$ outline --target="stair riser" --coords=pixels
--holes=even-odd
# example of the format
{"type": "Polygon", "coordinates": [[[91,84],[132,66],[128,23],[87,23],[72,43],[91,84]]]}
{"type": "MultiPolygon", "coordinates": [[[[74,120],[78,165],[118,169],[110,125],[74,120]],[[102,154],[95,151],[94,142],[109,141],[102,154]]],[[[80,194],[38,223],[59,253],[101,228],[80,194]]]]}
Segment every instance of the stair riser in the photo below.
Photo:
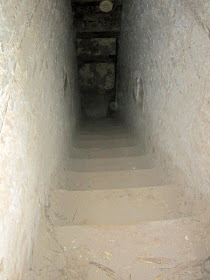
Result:
{"type": "Polygon", "coordinates": [[[136,145],[138,143],[132,139],[113,139],[111,140],[103,140],[85,141],[77,141],[74,145],[75,147],[80,148],[96,148],[107,149],[111,149],[121,147],[131,147],[136,145]]]}
{"type": "Polygon", "coordinates": [[[111,133],[111,134],[106,133],[102,134],[85,134],[79,133],[81,134],[77,134],[74,138],[75,140],[88,141],[100,140],[104,140],[119,139],[133,139],[134,136],[132,136],[128,133],[119,134],[115,134],[111,133]]]}
{"type": "Polygon", "coordinates": [[[80,130],[79,133],[81,135],[93,135],[91,134],[100,135],[115,135],[126,134],[126,135],[130,133],[128,130],[122,129],[106,129],[102,130],[98,129],[88,129],[84,130],[80,130]]]}
{"type": "Polygon", "coordinates": [[[123,147],[119,148],[105,149],[99,149],[101,148],[95,149],[74,149],[72,152],[71,156],[74,158],[87,158],[85,159],[92,158],[100,158],[127,157],[139,156],[143,154],[144,152],[143,146],[135,146],[131,147],[127,147],[125,148],[123,147]]]}
{"type": "Polygon", "coordinates": [[[69,161],[66,165],[66,166],[73,171],[88,172],[112,171],[123,170],[148,169],[154,167],[150,158],[145,156],[141,156],[143,157],[132,157],[118,158],[114,158],[106,159],[108,158],[98,159],[72,159],[70,163],[69,161]]]}
{"type": "Polygon", "coordinates": [[[56,192],[51,204],[54,212],[58,213],[58,217],[64,217],[58,220],[58,224],[63,225],[67,224],[76,225],[98,225],[121,224],[135,224],[144,221],[164,220],[169,219],[179,218],[180,216],[178,204],[178,197],[179,193],[177,188],[170,186],[159,187],[155,187],[136,189],[102,190],[104,191],[75,191],[71,192],[65,191],[56,192]]]}
{"type": "Polygon", "coordinates": [[[116,189],[139,188],[151,186],[161,185],[167,182],[160,170],[156,168],[151,169],[134,170],[103,172],[93,172],[95,173],[87,172],[68,172],[68,171],[61,173],[60,184],[60,189],[77,190],[99,190],[116,189]]]}

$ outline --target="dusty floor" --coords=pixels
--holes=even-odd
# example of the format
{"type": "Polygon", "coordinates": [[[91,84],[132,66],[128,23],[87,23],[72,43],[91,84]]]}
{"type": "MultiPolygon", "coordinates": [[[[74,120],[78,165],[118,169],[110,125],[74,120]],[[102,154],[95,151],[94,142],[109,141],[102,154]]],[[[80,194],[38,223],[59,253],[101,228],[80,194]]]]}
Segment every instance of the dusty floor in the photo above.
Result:
{"type": "Polygon", "coordinates": [[[50,204],[43,215],[46,219],[40,232],[40,243],[34,251],[33,265],[25,275],[25,280],[108,280],[112,279],[119,280],[206,280],[210,280],[209,226],[198,216],[194,216],[184,208],[182,187],[172,185],[164,176],[161,171],[148,155],[140,155],[139,149],[133,136],[117,122],[102,121],[95,124],[81,125],[72,161],[66,161],[66,167],[60,175],[59,186],[51,192],[50,204]]]}

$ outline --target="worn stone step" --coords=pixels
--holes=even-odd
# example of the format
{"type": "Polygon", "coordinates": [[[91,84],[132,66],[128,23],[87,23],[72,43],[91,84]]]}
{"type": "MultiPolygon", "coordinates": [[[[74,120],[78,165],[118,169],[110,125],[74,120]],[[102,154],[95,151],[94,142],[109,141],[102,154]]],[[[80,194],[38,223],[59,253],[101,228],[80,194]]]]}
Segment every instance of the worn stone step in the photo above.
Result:
{"type": "Polygon", "coordinates": [[[78,125],[78,128],[83,129],[89,128],[92,129],[96,129],[94,128],[100,129],[109,128],[107,129],[112,128],[121,128],[123,129],[128,128],[126,126],[121,123],[106,123],[100,122],[102,123],[86,123],[78,125]]]}
{"type": "Polygon", "coordinates": [[[87,130],[101,130],[99,131],[108,130],[125,130],[123,131],[128,130],[128,127],[120,123],[106,123],[100,122],[102,123],[87,123],[81,124],[77,126],[78,130],[84,131],[87,130]]]}
{"type": "Polygon", "coordinates": [[[126,126],[120,123],[106,123],[100,122],[102,123],[86,123],[78,125],[78,126],[80,129],[87,128],[94,128],[92,129],[96,128],[100,129],[107,128],[124,128],[122,129],[126,128],[126,126]]]}
{"type": "Polygon", "coordinates": [[[204,270],[206,258],[209,256],[208,245],[209,240],[206,240],[206,227],[201,223],[189,218],[181,218],[174,220],[154,221],[140,223],[135,225],[117,225],[95,226],[72,226],[56,227],[55,232],[56,240],[63,250],[65,255],[65,260],[69,265],[67,268],[69,279],[104,280],[116,279],[119,280],[137,280],[180,279],[192,280],[192,274],[199,277],[194,279],[209,279],[208,271],[204,270]]]}
{"type": "Polygon", "coordinates": [[[67,166],[73,171],[88,172],[112,171],[119,170],[129,170],[144,169],[148,169],[154,167],[154,165],[150,156],[141,156],[137,157],[131,157],[113,158],[91,159],[72,159],[67,162],[66,165],[67,166]]]}
{"type": "Polygon", "coordinates": [[[137,140],[134,138],[129,138],[127,139],[103,139],[87,140],[83,140],[77,139],[77,140],[74,144],[75,147],[80,148],[94,148],[109,149],[121,147],[130,147],[134,146],[138,144],[137,140]]]}
{"type": "Polygon", "coordinates": [[[180,187],[170,185],[168,186],[160,186],[141,188],[117,189],[86,191],[73,191],[57,190],[53,192],[51,206],[53,210],[53,213],[56,213],[53,223],[61,225],[69,224],[70,225],[96,225],[119,224],[135,224],[144,221],[149,221],[178,218],[182,216],[179,207],[179,199],[181,194],[180,187]]]}
{"type": "Polygon", "coordinates": [[[126,157],[138,156],[142,155],[144,153],[144,149],[143,144],[139,144],[139,145],[127,147],[116,147],[111,149],[95,148],[79,148],[73,147],[71,153],[71,157],[74,158],[103,158],[126,157]]]}
{"type": "Polygon", "coordinates": [[[104,129],[98,128],[93,129],[87,128],[85,129],[79,130],[78,134],[79,133],[81,135],[90,135],[94,134],[99,135],[108,135],[106,134],[113,135],[128,134],[130,133],[129,130],[128,130],[121,128],[116,129],[112,128],[106,128],[108,129],[102,128],[104,129]]]}
{"type": "Polygon", "coordinates": [[[86,141],[97,140],[103,140],[120,139],[132,139],[136,136],[129,134],[131,133],[126,132],[122,133],[112,133],[106,132],[97,134],[95,133],[86,133],[78,132],[75,136],[75,141],[79,139],[80,140],[86,141]]]}
{"type": "Polygon", "coordinates": [[[126,127],[125,123],[121,122],[121,121],[110,119],[112,120],[107,119],[105,120],[100,120],[96,121],[98,120],[90,121],[84,121],[79,123],[78,126],[79,127],[83,128],[84,127],[99,127],[97,128],[106,127],[126,127]]]}
{"type": "Polygon", "coordinates": [[[63,189],[72,190],[100,190],[130,188],[135,188],[153,186],[166,184],[167,180],[164,178],[163,174],[160,169],[155,167],[156,168],[135,170],[114,171],[92,172],[82,172],[66,171],[60,172],[59,184],[59,188],[63,189]]]}

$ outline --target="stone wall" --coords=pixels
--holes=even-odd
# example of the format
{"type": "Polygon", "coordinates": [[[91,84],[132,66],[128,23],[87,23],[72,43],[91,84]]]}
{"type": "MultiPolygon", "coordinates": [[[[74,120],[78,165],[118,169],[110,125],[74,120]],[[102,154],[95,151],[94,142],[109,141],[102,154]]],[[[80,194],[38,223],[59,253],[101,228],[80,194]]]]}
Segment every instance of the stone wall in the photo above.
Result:
{"type": "Polygon", "coordinates": [[[202,193],[206,197],[210,198],[209,181],[209,141],[210,137],[209,130],[209,54],[209,0],[196,1],[188,0],[162,0],[158,1],[152,0],[125,0],[123,5],[122,26],[122,32],[120,40],[119,77],[118,97],[126,119],[131,125],[145,140],[146,150],[157,156],[173,178],[184,179],[190,194],[202,193]]]}
{"type": "Polygon", "coordinates": [[[22,278],[22,272],[30,257],[33,245],[36,240],[39,229],[40,213],[47,203],[49,187],[54,185],[51,179],[60,164],[64,154],[68,154],[70,150],[71,136],[73,130],[77,109],[74,105],[76,101],[76,86],[74,72],[76,67],[73,55],[74,49],[72,35],[72,28],[68,12],[69,2],[64,0],[43,0],[2,0],[0,4],[0,199],[0,279],[18,280],[22,278]]]}

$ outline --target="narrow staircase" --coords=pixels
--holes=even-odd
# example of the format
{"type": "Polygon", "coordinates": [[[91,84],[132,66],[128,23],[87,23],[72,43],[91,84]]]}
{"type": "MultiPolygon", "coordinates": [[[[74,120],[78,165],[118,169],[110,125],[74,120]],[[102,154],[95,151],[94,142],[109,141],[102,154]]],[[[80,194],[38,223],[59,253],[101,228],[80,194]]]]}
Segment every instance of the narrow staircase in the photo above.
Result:
{"type": "MultiPolygon", "coordinates": [[[[153,162],[149,155],[141,154],[136,138],[123,126],[117,121],[111,121],[107,119],[95,122],[82,123],[76,137],[75,147],[71,162],[67,163],[65,169],[60,178],[60,188],[53,191],[51,197],[51,223],[55,225],[55,234],[57,242],[63,249],[66,261],[66,269],[62,279],[81,280],[126,280],[199,279],[186,272],[192,267],[205,257],[201,248],[205,247],[205,240],[200,238],[204,232],[199,221],[194,220],[181,210],[182,189],[178,186],[169,184],[160,168],[153,162]]],[[[200,266],[193,275],[199,275],[200,266]]]]}

